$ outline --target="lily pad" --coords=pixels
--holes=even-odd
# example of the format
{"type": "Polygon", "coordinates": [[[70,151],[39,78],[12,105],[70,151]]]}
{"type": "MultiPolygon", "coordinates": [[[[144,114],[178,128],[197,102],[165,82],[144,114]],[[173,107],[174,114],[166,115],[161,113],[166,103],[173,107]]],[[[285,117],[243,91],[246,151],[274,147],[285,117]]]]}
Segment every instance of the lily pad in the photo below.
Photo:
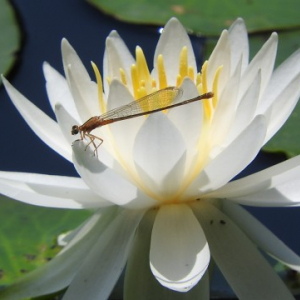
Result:
{"type": "Polygon", "coordinates": [[[14,12],[14,11],[9,1],[1,0],[0,5],[1,5],[0,14],[0,26],[1,30],[0,39],[0,74],[6,74],[13,65],[16,58],[15,52],[19,49],[20,43],[20,33],[14,12]]]}
{"type": "Polygon", "coordinates": [[[222,30],[228,27],[236,18],[241,17],[245,19],[249,32],[294,28],[300,25],[299,10],[300,12],[300,1],[296,0],[275,0],[271,2],[268,0],[236,0],[226,1],[212,0],[208,1],[200,0],[188,0],[175,2],[170,0],[146,0],[142,1],[134,0],[125,1],[117,0],[86,0],[104,12],[118,19],[129,22],[136,23],[158,25],[164,25],[171,17],[175,16],[182,22],[184,26],[190,29],[194,32],[206,35],[219,35],[222,30]]]}
{"type": "Polygon", "coordinates": [[[56,242],[57,236],[75,228],[83,222],[86,218],[90,216],[90,212],[73,210],[51,209],[29,205],[0,196],[0,220],[1,218],[0,228],[0,285],[3,286],[11,283],[24,274],[44,264],[55,256],[61,249],[56,242]]]}

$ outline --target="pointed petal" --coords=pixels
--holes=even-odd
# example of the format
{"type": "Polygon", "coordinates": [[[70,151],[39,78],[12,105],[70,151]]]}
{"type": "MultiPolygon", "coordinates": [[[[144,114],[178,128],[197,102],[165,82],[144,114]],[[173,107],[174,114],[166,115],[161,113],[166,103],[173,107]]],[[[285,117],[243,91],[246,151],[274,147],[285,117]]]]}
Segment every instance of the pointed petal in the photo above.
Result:
{"type": "Polygon", "coordinates": [[[242,58],[242,65],[241,69],[242,73],[243,73],[248,64],[249,56],[249,50],[248,35],[246,27],[243,19],[242,18],[238,18],[230,27],[228,31],[229,31],[229,35],[231,51],[231,71],[235,70],[235,69],[241,58],[242,58]]]}
{"type": "MultiPolygon", "coordinates": [[[[120,71],[121,67],[125,73],[126,78],[128,85],[130,89],[132,88],[131,77],[131,67],[135,62],[135,60],[128,49],[126,45],[122,39],[116,31],[112,31],[109,35],[106,40],[106,46],[104,55],[103,66],[103,78],[108,78],[111,80],[117,79],[121,80],[120,71]]],[[[108,96],[110,87],[107,82],[107,80],[104,80],[104,90],[108,96]]]]}
{"type": "Polygon", "coordinates": [[[243,95],[248,88],[252,83],[259,69],[261,70],[262,79],[261,86],[261,91],[263,92],[268,84],[272,74],[274,66],[277,50],[278,38],[276,33],[272,33],[272,34],[268,40],[259,51],[252,60],[247,68],[243,74],[240,89],[240,95],[243,95]]]}
{"type": "Polygon", "coordinates": [[[249,125],[254,118],[258,103],[260,90],[261,80],[261,72],[259,71],[255,79],[241,99],[235,112],[234,120],[227,137],[226,136],[225,145],[229,145],[241,132],[245,128],[249,125]]]}
{"type": "Polygon", "coordinates": [[[184,194],[187,197],[199,198],[199,193],[204,194],[213,191],[227,183],[229,181],[248,165],[255,157],[260,150],[266,129],[265,121],[263,116],[257,116],[247,128],[226,148],[207,165],[201,172],[184,194]]]}
{"type": "MultiPolygon", "coordinates": [[[[167,116],[173,123],[181,134],[184,140],[188,154],[186,155],[193,157],[198,149],[195,149],[200,137],[203,121],[203,106],[200,101],[196,102],[176,108],[170,109],[167,114],[167,116]]],[[[179,101],[193,98],[199,95],[196,87],[194,83],[188,78],[186,78],[181,85],[181,89],[183,90],[183,94],[179,101]]]]}
{"type": "Polygon", "coordinates": [[[224,276],[239,299],[249,300],[258,299],[270,299],[274,300],[291,299],[295,299],[276,273],[268,263],[248,237],[228,217],[216,208],[208,203],[202,201],[191,205],[195,214],[202,226],[208,241],[211,251],[212,256],[224,276]]]}
{"type": "Polygon", "coordinates": [[[0,291],[0,298],[3,300],[16,300],[48,294],[58,291],[68,286],[74,277],[86,256],[94,244],[95,242],[112,221],[116,215],[116,209],[112,207],[100,210],[96,213],[79,229],[77,234],[74,238],[56,257],[46,264],[22,277],[15,283],[11,286],[5,289],[0,291]]]}
{"type": "Polygon", "coordinates": [[[94,245],[86,257],[63,298],[63,300],[83,299],[88,300],[100,299],[107,300],[125,265],[131,246],[136,227],[137,227],[144,213],[143,211],[125,210],[115,218],[115,219],[106,229],[99,240],[94,245]]]}
{"type": "Polygon", "coordinates": [[[147,300],[157,299],[172,300],[192,300],[196,299],[209,300],[209,279],[207,271],[198,284],[194,288],[187,292],[183,293],[173,291],[162,286],[154,277],[150,269],[149,260],[149,256],[151,236],[152,229],[157,210],[149,210],[140,223],[134,238],[133,246],[126,266],[126,271],[124,287],[124,300],[141,300],[139,299],[147,300]]]}
{"type": "Polygon", "coordinates": [[[267,228],[260,222],[250,214],[244,209],[238,205],[234,204],[229,201],[223,201],[222,209],[224,213],[230,217],[251,239],[258,246],[264,251],[290,268],[299,272],[300,270],[300,257],[294,252],[289,248],[279,239],[267,228]]]}
{"type": "Polygon", "coordinates": [[[218,84],[218,90],[219,94],[222,94],[223,90],[227,83],[230,78],[230,75],[235,71],[230,69],[231,67],[231,61],[230,42],[227,30],[224,30],[221,35],[208,61],[207,71],[207,75],[208,89],[211,89],[213,85],[213,81],[216,72],[219,67],[223,66],[219,79],[218,84]]]}
{"type": "Polygon", "coordinates": [[[300,179],[299,173],[300,171],[300,156],[295,157],[264,170],[240,179],[233,181],[216,191],[204,196],[209,197],[227,198],[233,201],[244,205],[273,207],[274,206],[291,206],[300,205],[300,193],[299,189],[300,179]]]}
{"type": "Polygon", "coordinates": [[[153,274],[162,285],[172,290],[183,292],[188,291],[197,284],[204,274],[208,266],[210,259],[210,254],[208,245],[203,231],[188,205],[181,205],[168,205],[160,207],[155,220],[152,232],[150,252],[150,266],[153,274]]]}
{"type": "Polygon", "coordinates": [[[0,172],[0,190],[3,195],[22,202],[34,205],[46,207],[65,208],[74,209],[93,208],[105,205],[110,205],[110,203],[93,193],[83,182],[80,178],[76,178],[61,176],[46,175],[29,173],[4,172],[0,172]]]}
{"type": "MultiPolygon", "coordinates": [[[[73,160],[76,169],[84,181],[94,193],[107,200],[118,205],[126,205],[132,207],[147,207],[155,204],[155,201],[138,190],[138,188],[129,181],[121,176],[116,172],[109,168],[96,158],[92,150],[88,147],[85,152],[86,144],[82,141],[78,141],[73,144],[73,160]]],[[[99,155],[101,158],[101,148],[99,155]]]]}
{"type": "Polygon", "coordinates": [[[59,154],[65,158],[70,161],[71,159],[71,151],[70,147],[64,138],[57,123],[48,116],[27,99],[18,91],[3,77],[3,83],[13,103],[22,116],[29,126],[39,138],[51,148],[59,154]]]}
{"type": "Polygon", "coordinates": [[[268,117],[268,128],[264,143],[266,143],[281,127],[286,121],[292,112],[296,105],[299,99],[300,93],[300,74],[298,74],[282,91],[274,101],[271,106],[267,109],[265,113],[268,117]]]}
{"type": "Polygon", "coordinates": [[[295,77],[299,75],[300,69],[300,50],[298,50],[279,66],[274,72],[266,90],[264,94],[260,105],[260,109],[258,113],[264,112],[273,102],[278,96],[290,83],[295,77]]]}
{"type": "Polygon", "coordinates": [[[43,66],[44,75],[46,80],[46,87],[49,100],[53,111],[55,110],[55,105],[60,102],[65,108],[72,116],[74,118],[78,121],[80,120],[77,110],[75,106],[74,100],[69,89],[68,83],[67,83],[66,79],[47,63],[45,62],[43,66]]]}
{"type": "MultiPolygon", "coordinates": [[[[143,116],[120,122],[116,122],[112,124],[108,125],[109,130],[111,134],[107,135],[109,143],[113,148],[112,150],[115,152],[116,159],[119,161],[123,161],[126,165],[128,169],[134,169],[134,163],[132,158],[133,148],[137,132],[138,132],[145,120],[145,116],[143,116]]],[[[107,109],[110,110],[114,109],[123,105],[126,105],[135,100],[133,97],[125,86],[121,82],[117,80],[113,80],[110,86],[110,92],[108,98],[107,109]]]]}
{"type": "Polygon", "coordinates": [[[155,70],[157,70],[157,58],[159,54],[163,55],[164,64],[167,76],[168,85],[176,85],[177,75],[179,71],[179,61],[180,53],[183,47],[187,46],[188,60],[188,65],[192,67],[194,71],[197,70],[197,67],[191,42],[187,34],[185,28],[181,24],[176,18],[171,18],[165,26],[157,45],[155,52],[153,65],[155,70]]]}
{"type": "Polygon", "coordinates": [[[185,152],[185,145],[182,137],[175,126],[174,126],[162,112],[160,112],[148,116],[136,137],[134,148],[134,158],[135,162],[156,184],[160,184],[162,181],[169,173],[185,152]]]}
{"type": "Polygon", "coordinates": [[[88,73],[76,52],[68,42],[66,39],[63,39],[61,45],[62,49],[63,61],[64,69],[69,86],[71,92],[74,99],[77,110],[81,118],[81,121],[84,122],[92,116],[97,115],[100,113],[98,98],[98,91],[97,86],[95,82],[91,81],[90,77],[88,73]]]}

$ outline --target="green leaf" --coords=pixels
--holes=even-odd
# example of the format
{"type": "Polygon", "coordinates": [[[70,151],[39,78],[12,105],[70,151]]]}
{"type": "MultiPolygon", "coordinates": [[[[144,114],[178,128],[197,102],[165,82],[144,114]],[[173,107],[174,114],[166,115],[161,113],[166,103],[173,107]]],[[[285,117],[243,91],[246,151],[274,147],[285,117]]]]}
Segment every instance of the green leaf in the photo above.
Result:
{"type": "Polygon", "coordinates": [[[0,26],[1,30],[0,39],[0,74],[6,74],[13,65],[17,56],[15,54],[19,48],[20,44],[20,34],[15,15],[11,5],[9,1],[4,0],[0,0],[0,26]]]}
{"type": "Polygon", "coordinates": [[[183,24],[186,27],[197,33],[208,35],[219,35],[224,28],[228,28],[233,21],[238,17],[242,17],[246,22],[249,32],[293,28],[300,25],[299,10],[300,12],[300,1],[296,0],[275,0],[271,2],[268,0],[234,0],[228,1],[212,0],[208,1],[200,0],[191,0],[179,1],[167,0],[163,1],[159,0],[131,0],[127,1],[117,0],[87,0],[93,5],[108,14],[118,19],[129,22],[147,24],[163,25],[173,16],[177,17],[183,24]]]}
{"type": "Polygon", "coordinates": [[[0,285],[6,285],[11,283],[24,274],[44,264],[58,253],[61,249],[56,242],[56,237],[60,234],[68,231],[74,229],[90,216],[90,212],[81,210],[73,210],[51,209],[29,205],[0,196],[0,285]]]}

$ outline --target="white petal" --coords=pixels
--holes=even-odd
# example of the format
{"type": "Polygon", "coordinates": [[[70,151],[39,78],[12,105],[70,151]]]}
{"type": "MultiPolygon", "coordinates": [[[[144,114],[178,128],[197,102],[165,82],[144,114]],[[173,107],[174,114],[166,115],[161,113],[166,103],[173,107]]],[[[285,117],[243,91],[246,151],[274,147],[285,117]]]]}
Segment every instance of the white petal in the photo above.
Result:
{"type": "MultiPolygon", "coordinates": [[[[85,182],[91,189],[95,193],[107,200],[118,205],[126,205],[132,207],[148,207],[156,203],[155,201],[141,192],[137,187],[101,162],[95,156],[93,151],[88,147],[85,151],[86,145],[83,141],[78,141],[73,144],[73,160],[77,171],[85,182]]],[[[99,156],[101,156],[101,152],[100,150],[99,156]]]]}
{"type": "Polygon", "coordinates": [[[244,128],[250,124],[254,117],[258,103],[260,90],[261,78],[261,72],[259,71],[255,79],[248,89],[245,94],[242,98],[235,112],[235,117],[232,125],[224,143],[228,145],[239,135],[244,128]]]}
{"type": "Polygon", "coordinates": [[[181,293],[163,287],[155,278],[150,270],[149,259],[150,243],[153,224],[157,210],[151,208],[144,216],[140,223],[134,238],[132,249],[126,266],[126,270],[124,286],[124,300],[141,300],[139,299],[147,300],[157,299],[172,300],[181,300],[179,299],[189,300],[200,299],[205,300],[209,300],[209,277],[207,271],[205,274],[194,288],[187,292],[181,293]]]}
{"type": "Polygon", "coordinates": [[[216,208],[208,203],[202,201],[197,203],[192,204],[193,210],[202,226],[209,244],[212,256],[227,281],[239,299],[247,300],[260,299],[270,299],[274,300],[291,299],[295,299],[276,273],[241,229],[240,229],[224,214],[216,208]]]}
{"type": "MultiPolygon", "coordinates": [[[[119,161],[124,161],[128,169],[134,169],[134,165],[132,157],[133,147],[137,132],[145,121],[145,116],[135,118],[118,122],[108,125],[109,130],[110,134],[108,136],[110,142],[108,143],[113,147],[112,151],[114,151],[116,159],[119,161]]],[[[135,100],[128,90],[120,81],[114,80],[110,86],[110,92],[108,97],[108,101],[107,105],[108,111],[130,103],[135,100]]]]}
{"type": "Polygon", "coordinates": [[[3,300],[16,300],[48,294],[58,291],[68,286],[74,277],[78,269],[81,265],[87,254],[96,241],[116,215],[116,208],[107,208],[109,209],[100,210],[96,213],[79,229],[77,234],[67,247],[64,248],[56,257],[46,264],[22,277],[11,286],[5,289],[0,291],[0,298],[3,300]]]}
{"type": "MultiPolygon", "coordinates": [[[[187,164],[186,169],[190,169],[189,168],[191,161],[198,151],[196,146],[199,141],[202,129],[203,119],[203,106],[201,102],[193,102],[193,103],[176,108],[170,109],[167,114],[167,116],[174,124],[181,134],[184,140],[186,146],[187,152],[187,164]]],[[[180,98],[180,102],[186,99],[190,99],[194,97],[198,96],[198,92],[196,88],[194,83],[187,77],[183,82],[181,86],[183,93],[182,97],[180,98]]]]}
{"type": "Polygon", "coordinates": [[[201,227],[189,207],[183,204],[181,205],[168,205],[160,207],[155,220],[152,232],[150,252],[150,266],[153,274],[162,285],[173,290],[182,292],[190,290],[194,286],[195,286],[204,274],[208,266],[210,259],[210,254],[208,245],[203,231],[201,227]]]}
{"type": "Polygon", "coordinates": [[[259,69],[261,70],[262,79],[261,86],[261,91],[264,91],[271,77],[273,70],[277,49],[278,38],[276,33],[273,33],[268,40],[259,51],[252,60],[248,67],[243,74],[240,88],[239,92],[241,97],[251,84],[256,76],[259,69]]]}
{"type": "Polygon", "coordinates": [[[268,117],[269,122],[268,123],[268,128],[264,143],[265,143],[278,131],[288,118],[292,112],[296,105],[299,99],[300,93],[300,74],[298,74],[282,91],[277,97],[269,108],[267,109],[265,113],[268,117]]]}
{"type": "Polygon", "coordinates": [[[61,48],[62,46],[63,63],[65,72],[69,85],[71,92],[75,102],[77,110],[81,118],[82,123],[91,117],[91,116],[98,115],[100,112],[98,97],[98,91],[96,83],[91,80],[88,73],[74,49],[71,46],[66,39],[63,38],[61,48]]]}
{"type": "Polygon", "coordinates": [[[199,193],[207,193],[216,189],[225,184],[246,167],[255,157],[260,150],[266,129],[265,121],[263,116],[257,116],[249,126],[226,148],[205,167],[184,194],[187,197],[199,198],[199,193]]]}
{"type": "Polygon", "coordinates": [[[244,209],[238,205],[233,204],[229,201],[223,201],[222,210],[244,231],[251,239],[257,245],[264,251],[278,260],[289,267],[299,272],[300,270],[300,257],[297,255],[289,248],[279,239],[267,228],[244,209]]]}
{"type": "MultiPolygon", "coordinates": [[[[71,145],[79,139],[79,136],[75,137],[71,134],[71,129],[73,125],[80,125],[72,117],[65,108],[58,103],[57,105],[56,103],[55,110],[56,118],[63,133],[69,144],[71,145]]],[[[101,161],[110,167],[113,167],[114,163],[114,158],[106,151],[106,147],[101,147],[101,161]]],[[[103,136],[103,132],[101,132],[103,140],[106,140],[105,136],[103,136]]]]}
{"type": "Polygon", "coordinates": [[[157,58],[159,54],[163,55],[164,66],[167,74],[168,85],[175,85],[178,72],[179,72],[179,63],[180,53],[183,47],[187,46],[188,60],[188,65],[192,67],[194,71],[198,69],[197,68],[193,50],[190,39],[189,38],[184,27],[181,24],[176,18],[171,18],[165,26],[157,45],[155,52],[153,65],[155,70],[157,70],[157,58]]]}
{"type": "Polygon", "coordinates": [[[266,90],[262,98],[261,105],[259,113],[264,112],[272,103],[278,96],[290,83],[295,77],[299,75],[300,69],[300,50],[298,50],[279,66],[274,72],[266,90]]]}
{"type": "MultiPolygon", "coordinates": [[[[128,87],[132,88],[131,77],[131,67],[135,62],[135,61],[121,37],[120,37],[116,31],[112,31],[106,40],[106,46],[104,55],[103,66],[103,79],[109,78],[110,80],[117,79],[121,80],[120,69],[121,67],[125,73],[127,82],[128,83],[128,87]]],[[[108,84],[107,80],[104,80],[104,89],[107,95],[109,93],[110,86],[108,84]]]]}
{"type": "Polygon", "coordinates": [[[46,207],[65,208],[73,209],[92,208],[110,205],[110,203],[101,198],[92,192],[83,182],[80,178],[37,174],[29,173],[0,172],[0,193],[8,197],[29,204],[46,207]]]}
{"type": "MultiPolygon", "coordinates": [[[[239,86],[241,69],[241,63],[239,63],[234,73],[227,83],[223,90],[219,96],[218,103],[214,113],[210,129],[210,142],[213,146],[222,144],[234,120],[235,113],[237,105],[237,99],[238,91],[237,86],[239,86]]],[[[217,151],[214,151],[214,154],[210,153],[211,159],[215,156],[217,151]]]]}
{"type": "Polygon", "coordinates": [[[160,184],[182,157],[185,151],[185,147],[183,139],[177,129],[162,112],[159,112],[148,116],[136,137],[134,148],[134,158],[136,165],[144,171],[152,180],[158,184],[160,184]]]}
{"type": "Polygon", "coordinates": [[[229,35],[231,51],[231,70],[234,71],[241,58],[242,58],[242,73],[243,73],[248,64],[249,56],[249,47],[247,30],[244,22],[243,19],[239,18],[230,26],[229,30],[229,35]]]}
{"type": "Polygon", "coordinates": [[[3,83],[13,103],[24,119],[37,136],[52,149],[65,158],[70,161],[71,159],[71,149],[69,145],[64,138],[57,123],[48,116],[42,111],[38,108],[26,98],[18,91],[3,77],[3,83]]]}
{"type": "Polygon", "coordinates": [[[221,66],[223,67],[219,78],[218,85],[218,90],[219,94],[221,94],[229,79],[231,74],[234,72],[230,70],[231,66],[231,62],[230,43],[228,34],[228,30],[224,30],[221,35],[208,61],[207,72],[207,77],[208,87],[209,91],[212,88],[213,82],[217,69],[221,66]]]}
{"type": "Polygon", "coordinates": [[[55,110],[55,105],[60,102],[70,114],[74,118],[78,121],[80,120],[77,110],[75,106],[74,100],[69,89],[68,83],[67,83],[66,79],[47,63],[44,63],[43,66],[44,75],[46,80],[46,87],[49,100],[53,111],[55,110]]]}
{"type": "Polygon", "coordinates": [[[213,197],[226,198],[244,205],[259,206],[294,206],[300,204],[300,192],[299,188],[300,180],[300,155],[264,170],[240,179],[233,181],[216,191],[204,197],[213,197]]]}
{"type": "Polygon", "coordinates": [[[86,257],[62,300],[76,299],[95,300],[95,299],[102,300],[100,299],[106,300],[109,296],[125,265],[131,246],[136,227],[138,226],[139,222],[143,215],[142,211],[127,210],[117,216],[113,222],[109,225],[101,236],[101,238],[96,241],[93,247],[86,257]]]}

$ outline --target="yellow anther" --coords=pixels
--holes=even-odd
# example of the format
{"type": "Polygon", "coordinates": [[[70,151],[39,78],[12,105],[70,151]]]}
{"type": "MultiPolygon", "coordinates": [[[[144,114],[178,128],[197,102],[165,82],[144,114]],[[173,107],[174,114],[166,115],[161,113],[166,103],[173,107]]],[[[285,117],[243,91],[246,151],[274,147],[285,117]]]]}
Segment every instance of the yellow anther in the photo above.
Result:
{"type": "Polygon", "coordinates": [[[150,74],[146,60],[146,59],[142,50],[140,47],[136,47],[136,62],[138,73],[139,78],[144,80],[147,81],[150,79],[150,74]]]}
{"type": "Polygon", "coordinates": [[[103,99],[103,87],[102,78],[100,72],[98,68],[94,62],[91,62],[96,78],[98,90],[98,98],[100,106],[101,111],[103,114],[106,110],[106,106],[103,99]]]}
{"type": "Polygon", "coordinates": [[[213,108],[215,109],[217,105],[218,99],[218,85],[220,74],[223,68],[223,66],[219,66],[215,74],[213,81],[213,89],[214,97],[212,99],[213,108]]]}
{"type": "Polygon", "coordinates": [[[127,82],[126,75],[123,69],[121,67],[119,70],[122,83],[125,85],[127,85],[127,82]]]}
{"type": "MultiPolygon", "coordinates": [[[[208,63],[209,62],[205,61],[202,67],[202,77],[201,75],[202,83],[202,89],[203,93],[207,93],[208,92],[207,79],[207,67],[208,63]]],[[[207,119],[211,119],[212,113],[212,106],[211,99],[205,99],[204,101],[203,99],[204,114],[207,119]]]]}
{"type": "Polygon", "coordinates": [[[183,80],[187,75],[188,77],[188,63],[187,50],[187,46],[183,47],[180,53],[179,71],[179,73],[183,80]]]}
{"type": "Polygon", "coordinates": [[[145,87],[141,86],[138,90],[138,98],[137,99],[141,98],[147,95],[147,92],[145,87]]]}
{"type": "Polygon", "coordinates": [[[155,79],[153,77],[152,82],[152,88],[156,88],[154,89],[157,90],[157,83],[155,79]]]}
{"type": "Polygon", "coordinates": [[[208,92],[207,85],[207,69],[208,61],[205,61],[202,67],[201,72],[201,80],[203,88],[203,92],[205,93],[208,92]]]}
{"type": "Polygon", "coordinates": [[[180,74],[178,74],[176,80],[176,86],[180,86],[183,80],[180,74]]]}
{"type": "Polygon", "coordinates": [[[202,83],[201,73],[200,75],[200,73],[197,73],[196,80],[196,84],[197,86],[202,83]]]}
{"type": "Polygon", "coordinates": [[[158,79],[159,85],[159,89],[162,89],[167,87],[167,79],[165,70],[163,61],[163,57],[160,53],[157,58],[158,79]]]}
{"type": "Polygon", "coordinates": [[[188,69],[188,76],[193,82],[194,80],[194,71],[193,67],[189,66],[188,69]]]}
{"type": "Polygon", "coordinates": [[[106,77],[106,79],[109,86],[111,83],[111,78],[110,77],[106,77]]]}
{"type": "Polygon", "coordinates": [[[132,79],[133,91],[135,99],[138,99],[138,95],[139,83],[138,73],[137,68],[135,64],[134,63],[131,67],[131,75],[132,79]]]}

